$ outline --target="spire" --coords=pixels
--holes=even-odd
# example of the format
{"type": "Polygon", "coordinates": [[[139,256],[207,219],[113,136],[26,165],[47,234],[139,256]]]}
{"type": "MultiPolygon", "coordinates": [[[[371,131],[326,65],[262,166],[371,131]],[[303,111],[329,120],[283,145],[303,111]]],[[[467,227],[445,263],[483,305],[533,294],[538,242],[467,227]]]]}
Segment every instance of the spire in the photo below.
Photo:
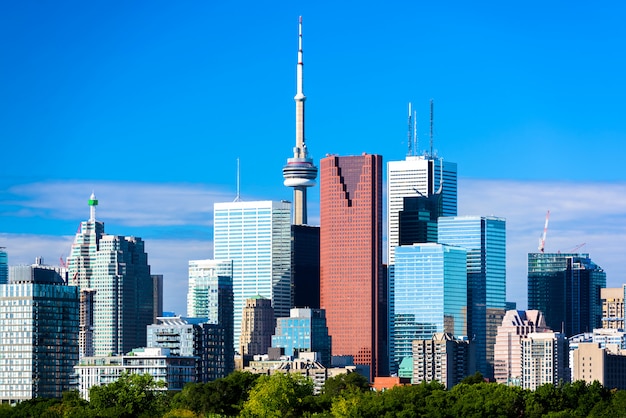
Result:
{"type": "Polygon", "coordinates": [[[306,158],[307,154],[305,145],[304,128],[304,101],[307,99],[303,92],[303,59],[302,36],[302,15],[299,18],[299,42],[298,51],[297,74],[297,91],[294,99],[296,102],[296,145],[294,149],[294,158],[306,158]]]}
{"type": "Polygon", "coordinates": [[[96,218],[95,217],[96,207],[98,204],[98,200],[97,200],[94,192],[93,191],[89,199],[88,203],[90,207],[90,217],[89,222],[94,222],[96,218]]]}

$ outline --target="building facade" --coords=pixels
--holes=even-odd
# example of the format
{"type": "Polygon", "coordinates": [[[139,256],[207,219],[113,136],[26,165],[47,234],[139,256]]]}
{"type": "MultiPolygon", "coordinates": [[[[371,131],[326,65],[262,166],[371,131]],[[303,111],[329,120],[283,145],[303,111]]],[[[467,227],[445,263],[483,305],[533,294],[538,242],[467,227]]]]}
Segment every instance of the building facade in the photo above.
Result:
{"type": "Polygon", "coordinates": [[[522,389],[534,390],[538,387],[545,384],[557,384],[570,381],[570,371],[568,363],[568,355],[567,340],[563,333],[549,332],[545,332],[539,333],[536,332],[527,334],[522,340],[522,389]]]}
{"type": "Polygon", "coordinates": [[[214,203],[214,260],[232,260],[234,323],[234,348],[239,350],[242,314],[246,299],[258,295],[271,299],[276,317],[287,317],[292,306],[291,259],[291,204],[287,202],[260,201],[250,202],[239,201],[228,203],[214,203]]]}
{"type": "Polygon", "coordinates": [[[434,333],[431,338],[414,340],[412,345],[413,353],[413,369],[412,384],[418,384],[424,382],[438,381],[448,389],[459,383],[464,378],[474,373],[475,368],[474,361],[474,356],[470,341],[466,339],[459,339],[448,333],[434,333]]]}
{"type": "Polygon", "coordinates": [[[448,333],[458,337],[467,336],[467,275],[466,252],[464,248],[432,243],[396,247],[396,254],[394,303],[395,307],[392,332],[392,348],[391,358],[396,370],[403,359],[412,355],[413,349],[412,342],[417,339],[430,340],[435,333],[448,333]]]}
{"type": "Polygon", "coordinates": [[[124,354],[137,347],[146,346],[146,326],[153,322],[154,308],[153,282],[143,241],[139,237],[109,235],[104,232],[104,223],[95,219],[95,208],[98,203],[93,193],[89,201],[90,209],[90,219],[81,223],[80,230],[76,235],[67,261],[70,283],[79,286],[81,290],[88,289],[95,291],[93,299],[93,345],[95,355],[124,354]]]}
{"type": "Polygon", "coordinates": [[[187,315],[191,318],[206,318],[208,323],[228,325],[232,329],[234,310],[232,268],[233,264],[231,260],[189,260],[189,279],[187,299],[187,315]]]}
{"type": "Polygon", "coordinates": [[[438,223],[438,243],[459,246],[467,250],[467,277],[468,335],[472,341],[475,349],[477,370],[488,378],[493,379],[494,375],[494,346],[498,327],[501,323],[505,313],[506,295],[506,223],[504,218],[472,216],[440,217],[438,223]]]}
{"type": "Polygon", "coordinates": [[[528,253],[528,309],[543,311],[548,328],[556,330],[563,330],[566,336],[570,336],[584,332],[590,332],[595,328],[599,328],[602,323],[602,306],[600,289],[606,287],[606,275],[602,268],[592,262],[588,254],[546,253],[528,253]]]}
{"type": "Polygon", "coordinates": [[[297,307],[319,309],[320,305],[320,228],[318,227],[303,225],[292,225],[292,246],[291,250],[292,258],[293,307],[297,307]]]}
{"type": "Polygon", "coordinates": [[[328,327],[333,340],[333,355],[352,355],[355,363],[369,367],[370,381],[374,376],[387,374],[388,363],[386,346],[387,336],[386,305],[382,302],[381,293],[385,286],[382,267],[382,157],[378,155],[364,154],[360,156],[329,156],[321,160],[320,167],[320,307],[326,311],[328,327]]]}
{"type": "Polygon", "coordinates": [[[522,386],[522,339],[530,333],[536,333],[552,331],[546,325],[543,315],[540,311],[534,310],[525,311],[521,310],[508,310],[502,320],[502,324],[497,329],[497,333],[494,348],[494,377],[496,382],[512,386],[522,386]]]}
{"type": "Polygon", "coordinates": [[[196,360],[194,357],[172,356],[167,348],[137,348],[123,356],[100,356],[83,358],[73,367],[77,376],[79,393],[83,399],[89,401],[89,390],[94,386],[101,386],[115,382],[123,373],[140,374],[150,374],[155,381],[164,382],[166,386],[163,390],[176,391],[182,390],[185,384],[195,382],[195,364],[196,360]]]}
{"type": "Polygon", "coordinates": [[[0,403],[14,403],[35,398],[60,398],[63,392],[70,390],[73,367],[78,361],[79,303],[79,292],[76,286],[67,286],[63,279],[52,269],[44,269],[34,266],[24,266],[13,282],[0,285],[0,316],[2,323],[0,330],[0,403]]]}
{"type": "Polygon", "coordinates": [[[280,348],[284,348],[284,353],[295,358],[302,352],[315,352],[320,353],[320,363],[327,367],[331,366],[331,351],[332,347],[331,340],[326,322],[325,311],[320,309],[294,308],[290,310],[290,317],[277,319],[275,334],[271,337],[272,347],[280,348]]]}
{"type": "Polygon", "coordinates": [[[272,301],[261,296],[257,296],[252,298],[248,298],[244,307],[242,316],[241,329],[240,346],[239,353],[243,356],[250,357],[256,355],[267,354],[268,350],[271,344],[276,322],[274,309],[272,307],[272,301]]]}
{"type": "Polygon", "coordinates": [[[0,284],[7,284],[8,282],[9,269],[8,260],[8,255],[5,249],[5,247],[0,247],[0,284]]]}
{"type": "Polygon", "coordinates": [[[602,328],[613,329],[618,329],[625,330],[625,324],[624,297],[626,290],[626,284],[618,288],[603,288],[600,290],[602,305],[602,328]]]}
{"type": "Polygon", "coordinates": [[[586,343],[579,343],[577,348],[572,353],[572,381],[582,380],[590,384],[597,380],[602,386],[608,389],[626,390],[626,353],[622,349],[615,346],[603,346],[599,343],[590,342],[586,343]]]}

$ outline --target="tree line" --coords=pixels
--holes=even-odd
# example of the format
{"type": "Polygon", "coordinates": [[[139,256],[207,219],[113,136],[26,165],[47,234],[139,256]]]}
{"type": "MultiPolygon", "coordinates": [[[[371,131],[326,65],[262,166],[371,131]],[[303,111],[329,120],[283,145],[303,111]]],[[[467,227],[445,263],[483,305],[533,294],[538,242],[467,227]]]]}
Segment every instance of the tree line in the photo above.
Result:
{"type": "Polygon", "coordinates": [[[555,385],[547,384],[531,391],[495,383],[485,383],[480,373],[469,377],[449,390],[437,382],[395,387],[381,392],[371,391],[366,379],[355,372],[327,379],[321,394],[314,395],[312,381],[299,375],[291,374],[257,375],[246,372],[235,372],[224,378],[207,383],[188,383],[181,392],[174,394],[162,390],[162,382],[158,382],[148,375],[125,374],[118,380],[108,385],[93,387],[90,392],[90,402],[84,401],[76,391],[65,393],[62,399],[35,399],[22,402],[14,406],[0,405],[0,417],[40,417],[45,418],[68,417],[151,417],[175,418],[262,417],[337,417],[510,417],[626,417],[626,391],[607,389],[597,382],[590,384],[580,381],[555,385]]]}

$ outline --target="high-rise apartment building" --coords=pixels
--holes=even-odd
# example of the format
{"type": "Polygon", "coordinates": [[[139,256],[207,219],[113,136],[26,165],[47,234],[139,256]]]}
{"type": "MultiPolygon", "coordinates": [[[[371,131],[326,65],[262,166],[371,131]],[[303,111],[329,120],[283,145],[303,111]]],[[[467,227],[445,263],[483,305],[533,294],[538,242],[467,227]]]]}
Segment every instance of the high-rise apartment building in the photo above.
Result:
{"type": "Polygon", "coordinates": [[[568,364],[568,356],[567,339],[562,333],[552,332],[544,332],[538,333],[528,333],[522,340],[522,385],[523,389],[535,390],[538,387],[544,384],[557,384],[570,381],[570,372],[568,364]]]}
{"type": "Polygon", "coordinates": [[[386,314],[387,310],[382,301],[381,295],[384,290],[385,282],[382,272],[382,156],[364,154],[360,156],[329,156],[321,160],[320,189],[320,308],[326,310],[328,327],[333,343],[333,355],[349,355],[354,357],[355,364],[363,365],[370,368],[370,378],[386,374],[388,362],[385,349],[387,328],[386,314]]]}
{"type": "Polygon", "coordinates": [[[0,247],[0,284],[7,284],[8,282],[8,276],[9,272],[8,267],[8,255],[6,251],[5,252],[5,247],[0,247]]]}
{"type": "Polygon", "coordinates": [[[260,296],[250,298],[246,299],[246,304],[243,309],[241,328],[240,347],[239,351],[242,356],[250,357],[256,355],[267,354],[269,346],[271,347],[272,336],[275,330],[276,319],[271,300],[260,296]]]}
{"type": "Polygon", "coordinates": [[[417,339],[430,340],[435,333],[448,333],[458,337],[467,336],[467,275],[466,256],[467,250],[463,248],[432,243],[396,247],[395,284],[394,300],[395,308],[392,332],[391,357],[392,371],[396,370],[403,359],[412,355],[413,351],[412,342],[417,339]]]}
{"type": "Polygon", "coordinates": [[[412,383],[417,384],[424,382],[438,381],[448,389],[457,384],[466,377],[474,373],[474,355],[470,340],[455,338],[452,334],[439,332],[433,334],[431,338],[413,340],[412,345],[413,357],[413,368],[412,383]]]}
{"type": "Polygon", "coordinates": [[[232,332],[233,322],[233,295],[232,260],[189,260],[189,282],[187,300],[187,317],[206,318],[208,323],[226,325],[232,332]]]}
{"type": "Polygon", "coordinates": [[[96,220],[95,213],[98,202],[92,193],[89,201],[90,217],[88,221],[83,221],[73,243],[67,262],[70,283],[79,286],[81,290],[88,289],[95,291],[93,298],[93,344],[95,355],[125,354],[134,348],[146,346],[146,326],[153,322],[154,310],[153,280],[151,276],[143,241],[139,237],[109,235],[104,232],[104,223],[96,220]]]}
{"type": "Polygon", "coordinates": [[[624,298],[626,291],[626,284],[618,288],[601,288],[602,314],[602,328],[621,329],[621,330],[625,329],[625,321],[624,298]]]}
{"type": "Polygon", "coordinates": [[[293,308],[290,312],[290,317],[277,319],[275,334],[272,337],[272,347],[284,348],[284,354],[297,358],[300,352],[315,352],[320,354],[320,363],[329,368],[331,364],[331,340],[326,322],[325,311],[320,309],[293,308]]]}
{"type": "Polygon", "coordinates": [[[287,317],[292,306],[291,271],[291,229],[290,216],[291,206],[289,202],[259,201],[248,202],[239,201],[230,203],[214,203],[214,260],[232,260],[232,269],[234,304],[234,347],[238,351],[241,328],[242,314],[246,299],[259,295],[271,299],[276,317],[287,317]]]}
{"type": "Polygon", "coordinates": [[[38,266],[21,266],[15,272],[15,280],[7,284],[0,285],[0,316],[2,323],[0,330],[0,368],[2,375],[0,382],[0,403],[13,403],[35,398],[60,398],[62,393],[71,389],[70,381],[73,373],[73,366],[78,362],[79,300],[78,287],[68,286],[55,269],[38,266]]]}
{"type": "Polygon", "coordinates": [[[595,328],[599,328],[602,323],[602,306],[600,289],[606,287],[606,275],[602,268],[592,262],[588,254],[548,253],[528,253],[528,308],[543,311],[548,327],[554,330],[563,330],[566,336],[570,336],[585,332],[590,332],[595,328]]]}
{"type": "Polygon", "coordinates": [[[409,208],[404,208],[404,198],[427,197],[437,196],[439,201],[437,206],[442,211],[436,216],[457,216],[457,164],[442,159],[430,156],[416,156],[408,155],[404,161],[390,161],[387,165],[387,181],[388,185],[387,202],[387,218],[388,262],[390,266],[395,264],[394,248],[399,245],[399,236],[400,212],[409,208]]]}
{"type": "Polygon", "coordinates": [[[512,386],[522,386],[522,339],[531,333],[538,333],[551,331],[546,325],[543,315],[540,311],[534,310],[522,311],[524,310],[508,310],[502,321],[502,325],[498,327],[494,349],[494,375],[496,382],[512,386]]]}
{"type": "Polygon", "coordinates": [[[493,378],[494,347],[498,326],[500,326],[505,313],[506,295],[506,223],[504,218],[472,216],[463,216],[459,217],[440,217],[438,223],[438,243],[459,246],[467,249],[467,279],[468,335],[474,345],[476,356],[476,366],[478,371],[488,378],[493,378]]]}

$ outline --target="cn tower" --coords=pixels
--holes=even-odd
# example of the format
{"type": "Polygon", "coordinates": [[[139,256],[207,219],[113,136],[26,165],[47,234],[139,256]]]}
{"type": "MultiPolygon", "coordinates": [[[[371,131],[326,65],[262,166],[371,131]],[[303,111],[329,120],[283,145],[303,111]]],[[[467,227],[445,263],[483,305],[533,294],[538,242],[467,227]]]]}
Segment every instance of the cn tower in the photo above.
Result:
{"type": "Polygon", "coordinates": [[[293,157],[287,159],[287,164],[283,169],[284,185],[293,188],[293,225],[307,225],[307,220],[306,191],[308,187],[314,186],[318,170],[309,156],[305,142],[304,127],[304,104],[306,97],[303,92],[303,61],[302,38],[302,16],[299,19],[299,42],[297,72],[297,91],[294,98],[296,105],[296,142],[293,151],[293,157]]]}

